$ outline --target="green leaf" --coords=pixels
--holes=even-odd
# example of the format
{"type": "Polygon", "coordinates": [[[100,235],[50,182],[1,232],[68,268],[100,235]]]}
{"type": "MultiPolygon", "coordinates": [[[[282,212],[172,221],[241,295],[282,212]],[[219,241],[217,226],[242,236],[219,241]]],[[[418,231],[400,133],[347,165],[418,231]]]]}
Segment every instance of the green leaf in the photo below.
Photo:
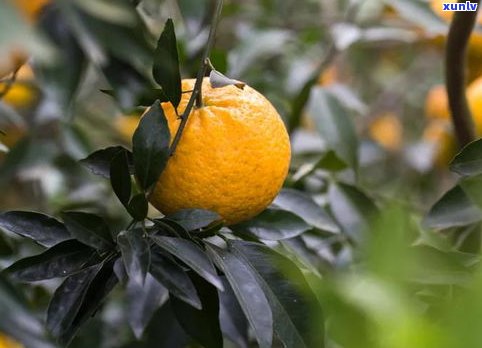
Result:
{"type": "Polygon", "coordinates": [[[112,159],[110,163],[110,182],[114,192],[122,204],[127,207],[130,199],[131,191],[131,179],[129,171],[129,161],[128,156],[126,151],[119,151],[112,159]]]}
{"type": "Polygon", "coordinates": [[[358,142],[353,123],[346,109],[340,104],[339,100],[324,89],[320,87],[316,87],[311,90],[307,111],[316,124],[319,133],[326,142],[328,149],[334,151],[338,158],[349,165],[352,169],[356,170],[358,166],[358,142]]]}
{"type": "Polygon", "coordinates": [[[24,237],[29,238],[44,246],[49,247],[72,238],[65,226],[57,220],[49,216],[34,212],[22,211],[12,211],[8,212],[0,213],[0,228],[6,230],[24,237]]]}
{"type": "Polygon", "coordinates": [[[16,262],[4,271],[12,278],[19,281],[32,282],[36,281],[69,276],[80,271],[93,259],[94,253],[93,249],[75,240],[67,240],[56,245],[39,255],[22,259],[16,262]]]}
{"type": "Polygon", "coordinates": [[[116,259],[114,259],[104,264],[91,283],[79,309],[72,323],[61,335],[59,341],[63,345],[67,345],[76,334],[83,324],[84,324],[97,312],[104,301],[117,284],[118,280],[113,271],[113,265],[116,259]]]}
{"type": "Polygon", "coordinates": [[[465,146],[455,157],[450,164],[450,169],[455,172],[463,176],[473,176],[477,175],[482,174],[482,139],[479,139],[465,146]]]}
{"type": "Polygon", "coordinates": [[[222,277],[225,291],[219,292],[220,306],[220,313],[219,315],[221,328],[223,335],[240,348],[248,348],[248,323],[246,318],[233,290],[232,289],[226,277],[222,277]]]}
{"type": "Polygon", "coordinates": [[[55,59],[49,61],[41,60],[36,64],[36,75],[52,97],[64,107],[70,106],[73,98],[77,92],[78,88],[87,66],[87,59],[79,44],[78,38],[74,34],[70,28],[70,24],[56,6],[49,6],[43,12],[38,23],[39,27],[56,49],[55,59]]]}
{"type": "Polygon", "coordinates": [[[431,228],[440,229],[455,227],[465,226],[482,220],[482,212],[467,195],[461,187],[457,185],[446,193],[436,202],[427,215],[424,221],[425,225],[431,228]]]}
{"type": "Polygon", "coordinates": [[[130,280],[127,285],[128,321],[137,339],[141,338],[146,327],[156,311],[167,298],[168,294],[167,290],[155,279],[151,276],[147,275],[145,283],[143,286],[135,281],[130,280]]]}
{"type": "Polygon", "coordinates": [[[447,24],[429,8],[429,2],[417,0],[383,0],[389,5],[393,7],[401,17],[421,27],[429,33],[434,34],[445,34],[447,31],[447,24]]]}
{"type": "Polygon", "coordinates": [[[251,220],[234,225],[229,227],[235,232],[242,234],[250,234],[265,240],[281,240],[295,237],[311,229],[311,227],[300,217],[288,211],[272,207],[267,209],[251,220]]]}
{"type": "Polygon", "coordinates": [[[202,249],[192,242],[184,239],[172,237],[159,236],[153,235],[151,237],[154,242],[164,250],[170,253],[182,261],[207,281],[219,289],[223,291],[223,285],[210,260],[202,249]]]}
{"type": "Polygon", "coordinates": [[[256,274],[271,307],[273,318],[274,331],[286,347],[324,347],[324,332],[322,323],[317,324],[315,329],[313,314],[318,315],[321,310],[318,306],[314,294],[309,290],[309,286],[299,268],[288,259],[261,244],[241,241],[233,241],[229,244],[236,252],[243,256],[245,263],[251,267],[256,274]]]}
{"type": "Polygon", "coordinates": [[[340,228],[329,214],[328,214],[324,208],[315,203],[315,201],[307,194],[301,191],[292,189],[283,189],[275,199],[273,203],[277,206],[283,209],[291,212],[297,215],[310,225],[321,230],[333,233],[340,233],[340,228]]]}
{"type": "Polygon", "coordinates": [[[148,202],[143,192],[138,194],[132,197],[128,204],[128,210],[131,215],[135,220],[140,221],[144,220],[147,216],[148,212],[148,202]]]}
{"type": "Polygon", "coordinates": [[[268,348],[272,346],[273,332],[273,319],[271,309],[267,299],[256,275],[252,269],[245,261],[236,254],[231,251],[224,250],[214,245],[207,244],[206,248],[210,256],[218,267],[224,272],[253,330],[258,343],[261,348],[268,348]]]}
{"type": "Polygon", "coordinates": [[[155,184],[166,165],[169,157],[170,133],[164,113],[160,106],[159,100],[155,102],[141,119],[132,139],[133,145],[133,154],[135,170],[140,186],[147,191],[155,184]]]}
{"type": "Polygon", "coordinates": [[[360,241],[362,233],[366,232],[369,228],[372,219],[378,210],[371,198],[359,189],[357,187],[342,183],[333,183],[329,189],[329,201],[331,204],[331,210],[335,218],[343,229],[343,231],[356,241],[360,241]]]}
{"type": "Polygon", "coordinates": [[[114,56],[109,56],[108,64],[101,69],[104,75],[113,89],[111,94],[116,100],[119,103],[120,107],[127,110],[137,106],[147,97],[152,97],[147,105],[151,105],[153,101],[160,98],[164,99],[162,92],[156,93],[150,81],[133,66],[129,63],[114,56]]]}
{"type": "Polygon", "coordinates": [[[219,318],[219,300],[216,288],[199,276],[192,274],[191,278],[197,290],[202,305],[202,309],[197,309],[179,300],[175,297],[171,298],[171,304],[173,311],[181,326],[188,334],[204,347],[223,348],[223,339],[220,327],[219,318]]]}
{"type": "Polygon", "coordinates": [[[66,226],[72,237],[87,245],[99,250],[104,250],[112,248],[114,245],[110,231],[108,226],[102,218],[93,214],[82,212],[62,212],[61,216],[66,226]]]}
{"type": "Polygon", "coordinates": [[[191,280],[182,267],[169,257],[158,253],[152,253],[151,260],[150,274],[158,281],[169,290],[169,293],[197,309],[201,309],[201,302],[198,296],[195,288],[191,280]]]}
{"type": "Polygon", "coordinates": [[[166,219],[172,220],[176,222],[182,226],[186,231],[190,231],[202,229],[207,227],[214,223],[222,220],[221,216],[215,212],[207,210],[201,209],[182,209],[173,214],[166,216],[166,219]]]}
{"type": "Polygon", "coordinates": [[[474,269],[473,265],[477,265],[480,261],[480,257],[460,252],[445,252],[426,246],[419,246],[414,248],[413,253],[413,257],[415,265],[409,275],[410,280],[419,284],[442,285],[461,285],[468,284],[472,278],[472,274],[474,269]],[[423,267],[418,266],[423,264],[423,267]]]}
{"type": "Polygon", "coordinates": [[[79,312],[91,284],[102,268],[102,264],[97,264],[86,269],[81,272],[67,278],[55,292],[50,302],[47,315],[47,327],[53,336],[62,341],[66,332],[70,331],[76,317],[79,312]]]}
{"type": "Polygon", "coordinates": [[[143,284],[150,266],[151,259],[149,242],[142,229],[132,229],[130,230],[120,232],[117,237],[117,243],[121,252],[125,267],[129,278],[140,284],[143,284]]]}
{"type": "Polygon", "coordinates": [[[93,174],[101,176],[108,179],[110,176],[110,167],[112,159],[116,156],[121,153],[125,153],[128,159],[130,174],[133,174],[133,160],[132,153],[124,147],[120,146],[114,146],[110,147],[96,151],[91,154],[86,158],[79,161],[88,168],[93,174]]]}
{"type": "Polygon", "coordinates": [[[172,19],[168,19],[158,41],[154,55],[153,76],[155,81],[162,87],[163,91],[175,108],[178,106],[181,99],[182,93],[181,80],[179,64],[179,60],[177,48],[177,44],[174,26],[172,19]]]}

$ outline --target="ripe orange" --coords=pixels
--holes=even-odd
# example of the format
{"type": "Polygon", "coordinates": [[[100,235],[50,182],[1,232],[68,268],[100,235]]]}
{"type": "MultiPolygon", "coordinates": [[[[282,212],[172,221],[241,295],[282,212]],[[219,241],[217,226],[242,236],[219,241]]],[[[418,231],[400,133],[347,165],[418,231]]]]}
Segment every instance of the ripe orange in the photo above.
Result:
{"type": "MultiPolygon", "coordinates": [[[[290,160],[290,144],[288,134],[281,118],[270,102],[261,94],[247,85],[242,89],[232,85],[219,88],[212,88],[209,79],[205,78],[202,85],[203,107],[192,111],[175,154],[170,158],[149,199],[153,206],[166,215],[185,208],[203,208],[218,212],[225,220],[226,224],[233,224],[250,218],[258,214],[270,204],[279,191],[288,172],[290,160]]],[[[162,103],[161,106],[167,118],[172,140],[181,122],[170,103],[162,103]]],[[[182,80],[182,91],[189,91],[193,89],[194,79],[182,80]]],[[[187,104],[190,94],[184,92],[178,110],[181,114],[187,104]]]]}
{"type": "Polygon", "coordinates": [[[51,0],[11,0],[14,5],[19,11],[28,21],[33,22],[36,20],[40,12],[47,4],[51,2],[51,0]]]}
{"type": "Polygon", "coordinates": [[[403,139],[403,128],[399,118],[397,115],[391,112],[386,112],[376,117],[370,125],[369,129],[370,137],[374,140],[384,148],[390,151],[398,151],[402,147],[403,139]]]}
{"type": "Polygon", "coordinates": [[[19,343],[17,342],[5,335],[0,332],[0,348],[23,348],[23,346],[19,343]]]}
{"type": "MultiPolygon", "coordinates": [[[[38,98],[39,96],[38,88],[33,84],[34,78],[33,71],[29,65],[25,64],[19,70],[16,78],[14,83],[8,88],[8,92],[4,95],[1,101],[12,106],[12,107],[19,108],[31,107],[38,98]]],[[[7,86],[5,82],[0,82],[0,92],[2,92],[7,86]]]]}
{"type": "Polygon", "coordinates": [[[425,112],[427,117],[434,119],[450,120],[450,116],[448,103],[448,99],[446,89],[444,85],[436,85],[430,89],[427,95],[425,105],[425,112]]]}

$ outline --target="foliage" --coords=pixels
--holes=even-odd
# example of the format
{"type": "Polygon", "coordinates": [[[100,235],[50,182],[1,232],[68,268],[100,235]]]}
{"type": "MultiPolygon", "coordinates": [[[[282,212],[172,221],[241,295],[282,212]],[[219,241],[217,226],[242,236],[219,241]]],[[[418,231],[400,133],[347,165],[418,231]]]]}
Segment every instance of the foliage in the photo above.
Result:
{"type": "MultiPolygon", "coordinates": [[[[437,42],[448,27],[423,0],[349,1],[225,1],[214,48],[206,43],[216,1],[106,1],[54,0],[40,10],[34,24],[26,22],[10,2],[0,2],[0,23],[10,24],[0,34],[0,60],[11,55],[12,45],[30,55],[36,78],[30,82],[40,95],[34,105],[17,106],[0,97],[0,139],[6,154],[0,154],[0,184],[3,196],[0,205],[0,331],[30,347],[182,347],[200,345],[206,347],[415,347],[479,347],[482,343],[478,322],[482,313],[480,257],[482,211],[482,140],[476,140],[456,154],[448,168],[436,167],[434,144],[420,139],[425,125],[421,117],[426,92],[442,79],[442,51],[437,42]],[[189,208],[164,217],[148,204],[149,195],[174,150],[160,101],[178,106],[182,96],[181,76],[208,75],[213,87],[250,85],[263,92],[282,114],[292,139],[293,159],[285,186],[267,209],[251,220],[226,227],[217,212],[189,208]],[[386,110],[398,116],[403,125],[402,148],[385,149],[370,133],[370,123],[386,110]],[[148,108],[128,142],[116,132],[115,123],[126,116],[142,114],[148,108]],[[7,141],[9,134],[19,134],[18,139],[7,141]]],[[[4,84],[16,83],[14,73],[5,77],[4,84]]]]}

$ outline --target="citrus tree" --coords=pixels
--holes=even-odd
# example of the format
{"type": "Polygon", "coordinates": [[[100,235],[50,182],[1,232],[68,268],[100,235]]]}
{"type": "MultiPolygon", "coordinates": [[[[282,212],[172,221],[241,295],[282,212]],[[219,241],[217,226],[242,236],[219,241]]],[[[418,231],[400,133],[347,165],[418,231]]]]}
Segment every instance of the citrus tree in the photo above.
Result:
{"type": "Polygon", "coordinates": [[[0,205],[0,347],[285,347],[289,348],[314,347],[481,347],[479,320],[482,310],[482,275],[480,271],[482,143],[478,138],[482,128],[480,43],[477,12],[458,13],[453,17],[442,11],[442,2],[417,0],[352,1],[118,0],[5,0],[0,3],[0,182],[2,197],[0,205]]]}

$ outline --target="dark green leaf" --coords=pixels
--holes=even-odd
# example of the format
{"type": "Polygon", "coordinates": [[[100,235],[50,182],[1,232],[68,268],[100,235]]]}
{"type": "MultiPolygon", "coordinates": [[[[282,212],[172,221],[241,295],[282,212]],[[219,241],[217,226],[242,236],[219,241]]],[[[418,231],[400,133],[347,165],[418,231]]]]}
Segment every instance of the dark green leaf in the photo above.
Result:
{"type": "Polygon", "coordinates": [[[172,19],[168,19],[158,41],[154,56],[153,75],[154,79],[162,88],[165,94],[174,107],[178,107],[182,94],[181,79],[179,65],[176,36],[172,19]]]}
{"type": "Polygon", "coordinates": [[[140,284],[144,283],[150,264],[150,248],[148,240],[142,229],[134,229],[120,232],[117,237],[117,243],[122,255],[127,273],[131,279],[140,284]]]}
{"type": "Polygon", "coordinates": [[[154,91],[154,90],[150,81],[133,66],[129,63],[113,56],[109,56],[109,61],[107,65],[102,68],[102,70],[109,83],[113,89],[112,95],[123,109],[130,109],[140,104],[142,100],[149,96],[153,96],[148,105],[152,104],[153,101],[163,96],[162,92],[154,95],[150,92],[154,91]]]}
{"type": "Polygon", "coordinates": [[[142,221],[143,220],[147,217],[148,211],[148,202],[145,197],[144,193],[140,193],[134,196],[133,196],[128,205],[128,210],[132,217],[138,221],[142,221]]]}
{"type": "Polygon", "coordinates": [[[238,301],[226,277],[222,277],[225,291],[219,292],[220,306],[220,323],[223,334],[225,336],[239,348],[248,348],[248,322],[238,301]]]}
{"type": "Polygon", "coordinates": [[[192,341],[179,324],[172,310],[171,301],[167,301],[154,315],[145,332],[143,340],[146,344],[136,345],[132,348],[147,348],[158,347],[181,348],[188,347],[192,341]]]}
{"type": "Polygon", "coordinates": [[[223,291],[223,285],[214,268],[210,260],[202,249],[192,242],[184,239],[171,237],[159,236],[155,235],[151,237],[155,243],[161,247],[164,250],[170,253],[182,261],[202,277],[217,288],[223,291]]]}
{"type": "Polygon", "coordinates": [[[246,84],[242,82],[237,80],[231,79],[219,72],[215,70],[212,70],[209,75],[210,83],[213,88],[221,88],[226,86],[233,85],[237,87],[237,88],[244,89],[245,85],[246,84]]]}
{"type": "Polygon", "coordinates": [[[275,205],[283,209],[293,213],[304,219],[307,223],[316,228],[325,231],[335,233],[340,233],[340,228],[329,214],[326,212],[324,208],[315,203],[315,201],[307,194],[301,191],[292,189],[283,189],[276,198],[274,202],[275,205]]]}
{"type": "Polygon", "coordinates": [[[457,154],[450,164],[450,169],[455,172],[463,176],[472,176],[482,174],[482,138],[469,144],[462,149],[460,153],[457,154]]]}
{"type": "Polygon", "coordinates": [[[79,161],[88,168],[93,174],[101,176],[105,178],[109,178],[110,174],[110,167],[112,159],[117,155],[124,152],[128,159],[130,174],[133,174],[133,162],[132,153],[124,147],[120,146],[114,146],[110,147],[96,151],[91,154],[86,158],[79,161]]]}
{"type": "Polygon", "coordinates": [[[264,211],[256,217],[250,220],[230,227],[235,232],[243,234],[250,234],[265,240],[281,240],[295,237],[311,229],[311,227],[300,217],[288,211],[272,207],[264,211]]]}
{"type": "Polygon", "coordinates": [[[224,250],[214,245],[205,245],[210,256],[216,264],[225,274],[247,318],[250,323],[260,347],[265,348],[271,347],[272,343],[273,327],[273,319],[271,309],[267,299],[256,275],[250,266],[241,258],[232,252],[224,250]]]}
{"type": "Polygon", "coordinates": [[[199,343],[205,347],[219,348],[223,348],[223,339],[220,327],[219,318],[219,301],[217,289],[196,274],[192,274],[191,278],[197,290],[202,305],[202,309],[197,309],[174,297],[170,299],[173,311],[177,318],[180,324],[187,333],[199,343]]]}
{"type": "Polygon", "coordinates": [[[10,212],[5,212],[0,214],[0,228],[17,234],[21,236],[29,238],[44,246],[49,247],[72,238],[71,236],[63,224],[51,217],[39,213],[24,211],[12,211],[10,212]]]}
{"type": "Polygon", "coordinates": [[[74,238],[87,245],[99,250],[104,250],[113,247],[113,241],[107,223],[100,217],[93,214],[82,212],[63,212],[61,215],[68,230],[72,236],[74,238]]]}
{"type": "Polygon", "coordinates": [[[338,158],[347,163],[351,168],[356,170],[358,163],[358,142],[352,121],[347,111],[341,105],[337,99],[327,91],[320,87],[311,90],[311,93],[308,106],[308,112],[315,122],[322,137],[326,142],[329,149],[335,152],[338,158]]]}
{"type": "Polygon", "coordinates": [[[201,309],[201,303],[194,286],[191,280],[181,266],[180,266],[174,261],[170,259],[171,258],[157,253],[153,253],[151,262],[150,273],[163,285],[168,289],[170,294],[176,297],[194,307],[194,308],[201,309]]]}
{"type": "Polygon", "coordinates": [[[331,204],[331,210],[335,218],[343,229],[343,231],[356,241],[360,241],[361,236],[369,227],[373,217],[377,210],[377,208],[371,199],[357,187],[341,183],[332,184],[329,189],[329,200],[331,204]]]}
{"type": "Polygon", "coordinates": [[[110,163],[110,181],[114,192],[118,198],[121,203],[125,206],[127,206],[129,202],[131,193],[131,179],[129,171],[129,161],[128,156],[126,151],[121,151],[113,157],[110,163]]]}
{"type": "Polygon", "coordinates": [[[131,280],[128,283],[127,288],[128,310],[128,321],[136,337],[139,339],[143,336],[144,331],[155,312],[168,297],[168,293],[166,289],[150,275],[147,275],[145,283],[143,286],[136,282],[131,280]]]}
{"type": "Polygon", "coordinates": [[[457,185],[442,196],[432,208],[424,220],[424,224],[429,227],[439,229],[444,229],[454,227],[465,226],[482,220],[482,211],[467,196],[463,189],[458,185],[457,185]]]}
{"type": "Polygon", "coordinates": [[[77,313],[73,322],[64,330],[59,338],[59,343],[66,346],[76,334],[83,324],[93,316],[98,310],[108,295],[114,288],[117,284],[118,280],[113,271],[113,265],[116,260],[112,260],[104,264],[91,283],[82,301],[82,303],[77,313]]]}
{"type": "Polygon", "coordinates": [[[207,227],[213,223],[222,220],[222,219],[218,213],[207,210],[201,209],[184,209],[176,212],[176,213],[166,216],[167,219],[172,220],[184,227],[187,231],[191,231],[201,229],[207,227]]]}
{"type": "Polygon", "coordinates": [[[464,191],[467,196],[474,204],[478,206],[478,208],[482,210],[482,174],[473,176],[465,177],[460,180],[459,185],[464,191]]]}
{"type": "Polygon", "coordinates": [[[48,63],[40,59],[36,66],[36,75],[48,89],[50,95],[53,95],[58,102],[65,107],[70,105],[74,96],[77,91],[87,64],[86,56],[80,47],[79,42],[72,32],[69,24],[65,17],[58,10],[57,6],[48,6],[43,12],[40,17],[39,26],[50,41],[57,49],[55,59],[48,63]]]}
{"type": "Polygon", "coordinates": [[[283,342],[285,347],[324,347],[324,332],[322,323],[317,324],[315,329],[313,315],[322,311],[317,305],[315,296],[311,292],[307,283],[299,268],[288,259],[261,244],[241,241],[233,241],[230,245],[237,252],[242,255],[246,264],[250,265],[256,273],[259,282],[264,291],[273,312],[273,319],[274,331],[279,338],[283,342]]]}
{"type": "Polygon", "coordinates": [[[16,262],[5,270],[11,278],[21,281],[31,282],[48,279],[69,276],[82,270],[87,265],[89,261],[93,259],[94,251],[93,249],[75,240],[67,240],[56,245],[39,255],[22,259],[16,262]]]}
{"type": "Polygon", "coordinates": [[[97,264],[86,269],[81,272],[67,278],[55,292],[49,305],[47,316],[47,327],[54,337],[60,340],[65,333],[70,330],[87,294],[89,287],[102,268],[102,264],[97,264]]]}
{"type": "Polygon", "coordinates": [[[166,165],[169,157],[170,134],[166,119],[160,105],[159,101],[155,101],[154,103],[142,118],[133,136],[133,152],[135,171],[141,187],[147,191],[155,184],[166,165]]]}

